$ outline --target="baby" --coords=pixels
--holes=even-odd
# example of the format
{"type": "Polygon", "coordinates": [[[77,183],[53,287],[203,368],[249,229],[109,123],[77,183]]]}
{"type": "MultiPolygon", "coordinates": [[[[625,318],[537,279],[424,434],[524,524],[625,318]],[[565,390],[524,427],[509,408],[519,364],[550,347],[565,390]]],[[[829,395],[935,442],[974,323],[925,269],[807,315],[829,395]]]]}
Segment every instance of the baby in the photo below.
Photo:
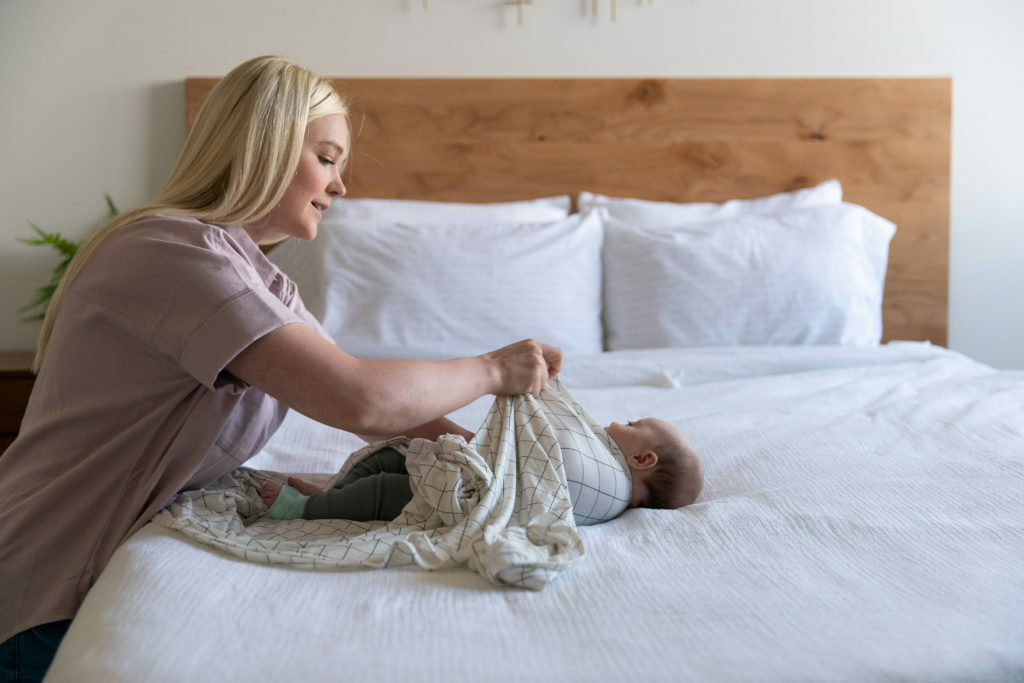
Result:
{"type": "MultiPolygon", "coordinates": [[[[671,424],[654,417],[623,424],[614,422],[603,430],[619,450],[628,468],[629,501],[606,517],[591,517],[577,512],[576,507],[585,490],[583,473],[576,471],[584,465],[579,459],[563,458],[577,525],[593,524],[616,515],[625,507],[640,507],[670,509],[686,506],[697,498],[703,486],[703,471],[701,461],[683,434],[671,424]]],[[[384,447],[359,463],[342,479],[326,490],[296,477],[290,477],[286,486],[274,481],[263,484],[262,500],[270,509],[271,516],[278,519],[316,519],[331,518],[365,521],[375,520],[390,521],[397,517],[412,497],[404,456],[392,448],[384,447]]]]}

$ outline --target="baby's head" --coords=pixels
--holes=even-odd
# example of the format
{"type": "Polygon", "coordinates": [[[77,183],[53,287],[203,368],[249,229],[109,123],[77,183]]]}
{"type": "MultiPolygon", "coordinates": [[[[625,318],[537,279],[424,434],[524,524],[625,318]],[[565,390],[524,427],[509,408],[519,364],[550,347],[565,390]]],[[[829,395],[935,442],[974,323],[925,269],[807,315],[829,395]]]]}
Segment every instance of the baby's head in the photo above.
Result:
{"type": "Polygon", "coordinates": [[[632,493],[629,507],[642,507],[672,509],[682,507],[691,503],[697,498],[703,486],[703,470],[701,462],[695,451],[682,433],[668,422],[654,418],[646,418],[625,424],[613,423],[604,429],[621,449],[629,466],[632,482],[632,493]]]}

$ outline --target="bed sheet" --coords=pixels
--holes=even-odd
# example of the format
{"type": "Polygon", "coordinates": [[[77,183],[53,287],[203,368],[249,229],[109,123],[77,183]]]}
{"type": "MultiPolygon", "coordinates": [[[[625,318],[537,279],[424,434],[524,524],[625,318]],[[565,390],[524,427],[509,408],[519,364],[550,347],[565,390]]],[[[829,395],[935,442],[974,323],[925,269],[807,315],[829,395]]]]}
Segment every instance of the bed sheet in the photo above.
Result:
{"type": "MultiPolygon", "coordinates": [[[[568,359],[562,380],[599,423],[655,415],[682,427],[704,458],[707,484],[697,503],[679,510],[630,510],[611,522],[581,529],[586,558],[539,593],[494,587],[468,571],[423,572],[418,570],[314,571],[250,563],[204,547],[150,523],[119,549],[77,615],[48,676],[51,681],[166,681],[192,678],[246,680],[345,678],[356,680],[687,680],[1021,680],[1024,669],[1024,372],[998,372],[940,347],[906,343],[871,349],[808,347],[632,351],[568,359]]],[[[260,456],[246,463],[253,468],[331,475],[359,441],[293,414],[260,456]]],[[[455,419],[475,427],[490,404],[486,398],[458,412],[455,419]]]]}

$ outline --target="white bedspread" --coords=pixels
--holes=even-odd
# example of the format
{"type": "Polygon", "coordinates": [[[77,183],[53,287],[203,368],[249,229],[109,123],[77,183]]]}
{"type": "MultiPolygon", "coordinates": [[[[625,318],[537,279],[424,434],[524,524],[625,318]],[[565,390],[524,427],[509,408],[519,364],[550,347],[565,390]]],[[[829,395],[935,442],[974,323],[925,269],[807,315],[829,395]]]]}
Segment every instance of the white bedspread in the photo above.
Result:
{"type": "MultiPolygon", "coordinates": [[[[568,360],[562,377],[591,415],[601,422],[654,415],[684,429],[705,461],[706,487],[696,504],[677,511],[630,510],[609,523],[580,529],[588,556],[540,593],[500,588],[468,571],[319,572],[247,562],[196,543],[161,525],[149,524],[120,548],[88,597],[62,645],[49,677],[54,681],[291,680],[542,681],[649,680],[737,681],[1024,680],[1024,373],[995,371],[952,352],[920,344],[898,344],[876,349],[792,348],[628,352],[568,360]]],[[[266,470],[334,473],[358,441],[291,416],[269,447],[249,465],[266,470]]],[[[465,425],[481,420],[490,402],[483,400],[455,415],[465,425]]]]}

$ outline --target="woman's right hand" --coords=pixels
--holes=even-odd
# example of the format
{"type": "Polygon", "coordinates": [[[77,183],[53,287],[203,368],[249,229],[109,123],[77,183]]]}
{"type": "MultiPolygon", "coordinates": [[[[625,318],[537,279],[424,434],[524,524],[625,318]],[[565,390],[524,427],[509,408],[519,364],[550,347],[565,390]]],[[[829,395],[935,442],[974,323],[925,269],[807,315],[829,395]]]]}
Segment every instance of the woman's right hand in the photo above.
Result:
{"type": "Polygon", "coordinates": [[[561,370],[562,352],[559,348],[530,339],[527,339],[482,355],[482,357],[493,366],[496,382],[496,389],[492,393],[499,395],[540,394],[546,385],[547,380],[554,377],[561,370]]]}

